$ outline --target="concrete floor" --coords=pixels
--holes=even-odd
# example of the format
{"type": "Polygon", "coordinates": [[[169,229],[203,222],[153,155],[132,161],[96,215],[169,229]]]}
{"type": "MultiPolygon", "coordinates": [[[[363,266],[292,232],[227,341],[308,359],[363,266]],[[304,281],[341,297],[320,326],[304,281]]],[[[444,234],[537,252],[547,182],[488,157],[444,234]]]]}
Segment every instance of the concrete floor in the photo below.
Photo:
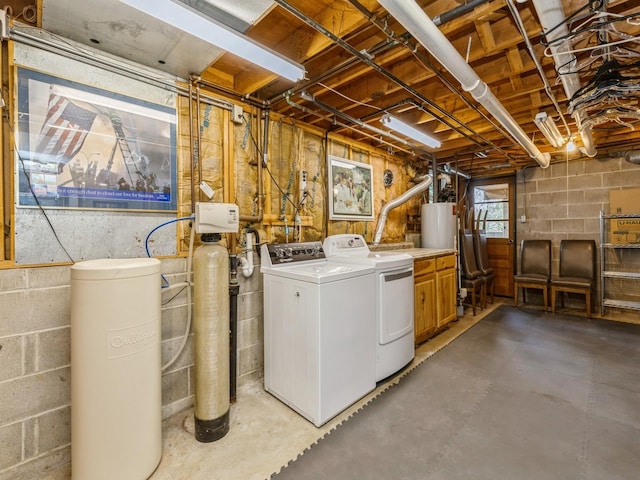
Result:
{"type": "Polygon", "coordinates": [[[403,375],[468,329],[501,304],[497,302],[474,317],[470,313],[451,323],[450,328],[418,347],[415,360],[396,376],[379,385],[374,391],[320,428],[318,428],[263,390],[262,381],[245,385],[238,390],[236,403],[232,405],[230,415],[231,420],[229,433],[218,441],[208,444],[199,443],[194,439],[193,411],[189,410],[175,415],[163,424],[163,459],[149,480],[264,480],[301,454],[308,448],[390,386],[401,381],[403,375]]]}
{"type": "MultiPolygon", "coordinates": [[[[263,390],[262,381],[246,385],[238,389],[238,400],[231,408],[231,421],[229,434],[214,443],[202,444],[194,440],[193,411],[189,410],[175,415],[163,424],[163,459],[150,480],[214,480],[218,479],[233,480],[263,480],[280,471],[286,464],[295,459],[311,446],[392,385],[401,381],[404,375],[471,327],[503,303],[499,298],[495,303],[474,317],[468,308],[459,320],[450,324],[450,328],[418,347],[414,361],[400,373],[386,382],[379,384],[375,390],[319,429],[263,390]]],[[[623,319],[638,324],[638,314],[623,319]]]]}
{"type": "Polygon", "coordinates": [[[552,314],[504,305],[404,377],[400,384],[390,389],[280,472],[271,480],[390,480],[604,480],[627,480],[639,478],[640,464],[640,332],[639,326],[562,314],[552,314]]]}

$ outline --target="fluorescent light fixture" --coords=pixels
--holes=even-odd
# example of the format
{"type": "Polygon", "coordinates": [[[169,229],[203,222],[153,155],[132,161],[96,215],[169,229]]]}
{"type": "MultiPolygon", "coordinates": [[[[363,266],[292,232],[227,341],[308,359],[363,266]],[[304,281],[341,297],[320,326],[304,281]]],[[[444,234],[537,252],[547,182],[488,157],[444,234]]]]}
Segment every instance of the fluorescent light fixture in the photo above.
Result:
{"type": "Polygon", "coordinates": [[[306,72],[303,66],[286,58],[270,49],[259,44],[251,39],[211,18],[204,17],[192,10],[181,4],[177,4],[170,0],[120,0],[121,2],[161,21],[248,61],[294,82],[305,77],[306,72]]]}
{"type": "Polygon", "coordinates": [[[381,119],[381,123],[398,132],[420,143],[432,148],[438,148],[442,145],[439,141],[423,133],[412,126],[401,121],[389,114],[384,114],[381,119]]]}
{"type": "Polygon", "coordinates": [[[537,126],[551,145],[557,148],[561,147],[564,143],[564,139],[555,123],[553,119],[544,112],[540,112],[535,116],[534,121],[537,126]]]}

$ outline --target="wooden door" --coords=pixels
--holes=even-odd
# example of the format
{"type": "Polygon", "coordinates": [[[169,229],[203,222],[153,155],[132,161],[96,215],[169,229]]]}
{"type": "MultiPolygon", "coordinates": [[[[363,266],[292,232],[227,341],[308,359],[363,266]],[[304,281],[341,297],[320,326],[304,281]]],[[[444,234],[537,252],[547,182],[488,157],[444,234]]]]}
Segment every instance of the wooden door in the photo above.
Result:
{"type": "Polygon", "coordinates": [[[474,180],[470,185],[470,197],[476,216],[485,217],[478,212],[487,212],[487,217],[485,229],[487,236],[487,248],[490,266],[494,269],[494,294],[500,296],[513,297],[513,280],[515,256],[515,184],[514,177],[500,177],[502,178],[474,180]]]}

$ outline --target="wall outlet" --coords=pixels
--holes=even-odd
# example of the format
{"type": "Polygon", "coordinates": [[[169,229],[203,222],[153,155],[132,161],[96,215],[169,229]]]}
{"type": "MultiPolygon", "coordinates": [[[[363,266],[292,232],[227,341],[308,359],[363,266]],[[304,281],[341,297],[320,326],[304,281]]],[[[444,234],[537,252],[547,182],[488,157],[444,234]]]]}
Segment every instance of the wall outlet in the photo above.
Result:
{"type": "Polygon", "coordinates": [[[520,223],[524,223],[522,224],[526,223],[526,215],[521,215],[520,219],[520,223]]]}

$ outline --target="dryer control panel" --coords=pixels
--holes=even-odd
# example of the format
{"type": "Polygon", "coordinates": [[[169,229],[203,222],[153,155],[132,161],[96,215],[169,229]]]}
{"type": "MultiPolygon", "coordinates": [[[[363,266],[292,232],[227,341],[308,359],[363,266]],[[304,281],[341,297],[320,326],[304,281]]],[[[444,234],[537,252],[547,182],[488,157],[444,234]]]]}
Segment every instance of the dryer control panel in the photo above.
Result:
{"type": "Polygon", "coordinates": [[[359,256],[365,256],[369,255],[370,251],[363,236],[356,234],[338,234],[327,237],[323,245],[328,256],[343,254],[359,256]]]}

